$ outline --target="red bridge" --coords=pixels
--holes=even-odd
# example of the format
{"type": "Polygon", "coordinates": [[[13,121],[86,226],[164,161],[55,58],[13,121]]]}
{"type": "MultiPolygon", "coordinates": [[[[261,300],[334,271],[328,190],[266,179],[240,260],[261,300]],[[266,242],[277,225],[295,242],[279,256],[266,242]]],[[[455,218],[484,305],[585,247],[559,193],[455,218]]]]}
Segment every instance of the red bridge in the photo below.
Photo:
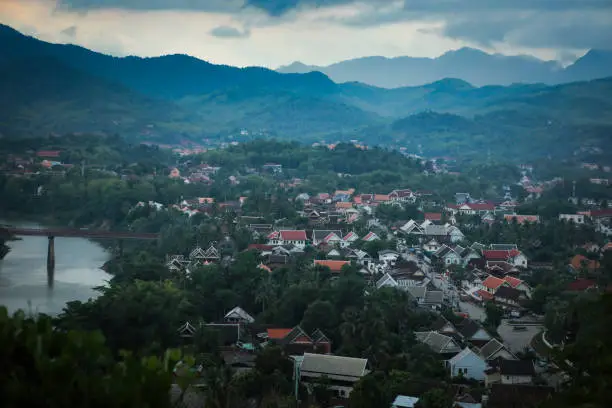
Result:
{"type": "Polygon", "coordinates": [[[106,231],[83,229],[49,228],[21,228],[6,226],[8,227],[0,227],[0,232],[4,232],[14,236],[36,236],[59,237],[71,237],[94,238],[121,239],[150,240],[155,240],[159,238],[159,233],[138,233],[122,231],[106,231]]]}
{"type": "Polygon", "coordinates": [[[0,239],[4,234],[7,238],[13,236],[48,236],[47,269],[48,286],[53,287],[55,264],[55,237],[75,237],[105,239],[113,239],[119,241],[120,255],[123,251],[123,239],[140,240],[157,240],[160,234],[154,233],[137,233],[122,231],[106,231],[83,229],[45,228],[20,228],[8,226],[0,226],[0,239]]]}

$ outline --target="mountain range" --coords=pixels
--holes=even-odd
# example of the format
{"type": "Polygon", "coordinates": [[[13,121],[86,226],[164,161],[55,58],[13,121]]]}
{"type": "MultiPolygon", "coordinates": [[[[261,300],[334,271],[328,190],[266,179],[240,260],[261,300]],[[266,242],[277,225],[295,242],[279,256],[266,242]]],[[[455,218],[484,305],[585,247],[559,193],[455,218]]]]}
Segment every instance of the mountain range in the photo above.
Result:
{"type": "Polygon", "coordinates": [[[184,55],[172,55],[150,58],[108,56],[78,46],[47,43],[24,35],[6,26],[0,27],[0,137],[23,137],[78,132],[117,133],[134,140],[168,142],[186,139],[196,140],[234,135],[242,128],[269,135],[308,142],[358,139],[366,143],[399,146],[422,150],[426,154],[480,154],[487,149],[506,157],[510,153],[535,156],[556,153],[565,154],[584,144],[607,147],[612,129],[612,78],[551,86],[540,83],[505,86],[475,86],[461,79],[445,78],[424,85],[386,89],[357,82],[337,83],[321,72],[285,74],[259,67],[240,68],[214,64],[184,55]]]}
{"type": "Polygon", "coordinates": [[[589,80],[612,76],[612,50],[591,50],[565,68],[559,61],[544,61],[531,56],[507,56],[499,54],[491,54],[472,48],[462,48],[447,52],[436,58],[426,58],[404,57],[388,58],[380,56],[365,57],[343,61],[326,66],[307,65],[297,62],[278,68],[277,72],[288,73],[322,72],[334,81],[339,83],[356,81],[379,87],[388,88],[423,85],[445,78],[458,78],[477,86],[494,85],[509,85],[517,83],[538,83],[555,84],[589,80]]]}

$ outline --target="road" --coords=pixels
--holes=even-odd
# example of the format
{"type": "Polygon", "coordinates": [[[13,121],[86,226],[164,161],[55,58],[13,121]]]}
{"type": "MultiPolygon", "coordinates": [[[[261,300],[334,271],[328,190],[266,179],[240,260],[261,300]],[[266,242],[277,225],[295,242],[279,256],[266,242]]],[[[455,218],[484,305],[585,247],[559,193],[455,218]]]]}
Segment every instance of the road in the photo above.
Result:
{"type": "MultiPolygon", "coordinates": [[[[522,331],[514,331],[512,326],[508,324],[509,320],[504,319],[498,328],[498,332],[509,349],[514,353],[523,351],[527,347],[531,348],[530,343],[534,336],[538,334],[542,330],[542,326],[538,325],[526,325],[526,330],[522,331]]],[[[527,320],[525,317],[520,320],[527,320]]]]}

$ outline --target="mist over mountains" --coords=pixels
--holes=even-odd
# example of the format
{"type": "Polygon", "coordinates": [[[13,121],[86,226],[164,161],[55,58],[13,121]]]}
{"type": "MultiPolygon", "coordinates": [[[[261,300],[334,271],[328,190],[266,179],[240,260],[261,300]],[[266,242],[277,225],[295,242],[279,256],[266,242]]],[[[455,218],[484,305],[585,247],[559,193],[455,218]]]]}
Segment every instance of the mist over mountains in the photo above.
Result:
{"type": "MultiPolygon", "coordinates": [[[[321,72],[285,74],[259,67],[241,68],[213,64],[185,55],[171,55],[152,58],[107,56],[78,46],[47,43],[24,35],[6,26],[0,28],[0,137],[27,137],[76,132],[98,132],[121,135],[131,140],[170,143],[187,139],[198,141],[232,136],[247,128],[251,133],[304,142],[358,140],[370,144],[404,147],[427,154],[481,154],[484,150],[507,156],[566,154],[583,145],[608,147],[612,131],[612,78],[550,86],[543,83],[479,86],[458,78],[444,78],[423,85],[388,89],[359,82],[337,83],[321,72]]],[[[606,54],[592,53],[565,71],[588,72],[607,58],[606,54]]],[[[483,74],[490,72],[476,64],[474,70],[483,74]]]]}
{"type": "Polygon", "coordinates": [[[591,50],[565,68],[558,61],[545,61],[529,56],[507,56],[499,54],[489,54],[479,50],[470,48],[461,48],[444,54],[436,58],[399,57],[393,58],[375,56],[346,60],[326,66],[313,66],[298,62],[278,68],[277,72],[288,73],[306,73],[315,71],[322,72],[336,82],[362,82],[370,85],[387,88],[424,85],[445,78],[458,78],[477,86],[494,85],[510,85],[516,83],[535,83],[556,84],[589,80],[612,76],[612,50],[591,50]]]}

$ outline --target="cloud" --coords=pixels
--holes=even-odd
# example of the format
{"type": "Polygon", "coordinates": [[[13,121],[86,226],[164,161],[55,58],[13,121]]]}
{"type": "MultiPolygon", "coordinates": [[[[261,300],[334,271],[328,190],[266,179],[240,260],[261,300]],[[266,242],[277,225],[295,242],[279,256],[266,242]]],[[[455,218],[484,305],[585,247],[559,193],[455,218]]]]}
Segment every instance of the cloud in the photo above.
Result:
{"type": "Polygon", "coordinates": [[[245,38],[249,36],[251,32],[247,29],[242,30],[229,26],[219,26],[214,28],[210,32],[210,34],[215,37],[224,38],[245,38]]]}

